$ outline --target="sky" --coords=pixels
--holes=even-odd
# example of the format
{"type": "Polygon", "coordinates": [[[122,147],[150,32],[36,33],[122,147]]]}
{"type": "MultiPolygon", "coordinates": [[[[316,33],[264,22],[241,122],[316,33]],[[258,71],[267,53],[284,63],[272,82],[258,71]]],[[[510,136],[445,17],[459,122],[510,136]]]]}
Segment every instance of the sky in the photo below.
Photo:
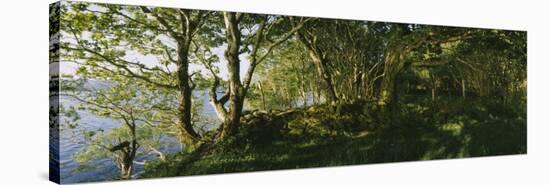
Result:
{"type": "MultiPolygon", "coordinates": [[[[145,65],[148,67],[151,67],[159,65],[159,61],[158,56],[148,55],[144,55],[138,52],[134,51],[127,51],[127,55],[123,58],[130,61],[136,61],[145,65]]],[[[225,46],[223,46],[212,49],[213,54],[215,54],[219,56],[220,61],[218,63],[214,64],[219,68],[220,72],[219,76],[226,81],[228,79],[227,74],[228,76],[227,65],[227,61],[224,57],[223,53],[225,49],[225,46]]],[[[73,76],[80,65],[61,59],[62,63],[58,66],[61,74],[73,74],[73,76]]],[[[241,79],[244,79],[245,74],[249,67],[250,63],[245,57],[241,55],[240,57],[241,61],[240,66],[240,73],[241,79]]],[[[199,71],[204,75],[211,76],[210,72],[202,65],[198,64],[190,64],[190,73],[197,71],[199,71]]],[[[175,65],[170,66],[170,70],[175,71],[175,65]]]]}
{"type": "MultiPolygon", "coordinates": [[[[143,64],[148,67],[158,66],[162,66],[159,62],[159,57],[163,56],[148,55],[144,55],[134,50],[127,50],[126,55],[124,59],[129,61],[138,62],[143,64]]],[[[223,54],[227,46],[225,44],[223,45],[212,49],[212,53],[219,56],[217,57],[221,60],[215,64],[219,68],[220,72],[219,76],[223,79],[227,81],[227,61],[223,54]]],[[[59,66],[59,70],[61,74],[70,74],[74,75],[79,66],[78,64],[64,60],[62,55],[61,57],[61,63],[59,66]]],[[[196,71],[200,71],[202,75],[211,76],[210,72],[201,64],[189,64],[189,73],[192,73],[196,71]]],[[[247,58],[242,55],[238,57],[241,59],[240,67],[240,72],[241,80],[243,79],[250,65],[250,63],[247,58]]],[[[71,36],[63,35],[62,38],[62,42],[72,42],[71,36]]],[[[176,67],[175,65],[171,65],[170,68],[171,71],[175,71],[176,67]]],[[[171,42],[169,41],[164,41],[167,39],[162,39],[164,43],[165,42],[171,42]]],[[[167,43],[169,46],[174,44],[167,43]]]]}
{"type": "MultiPolygon", "coordinates": [[[[127,50],[125,60],[142,63],[148,67],[151,67],[159,65],[159,57],[163,56],[144,55],[136,51],[131,50],[127,50]]],[[[213,54],[217,55],[220,61],[215,64],[219,69],[220,73],[219,76],[224,80],[228,80],[227,61],[224,57],[223,53],[227,46],[225,44],[215,48],[210,48],[213,54]]],[[[59,70],[61,74],[74,74],[78,68],[78,64],[68,62],[61,57],[59,66],[59,70]]],[[[239,56],[240,60],[240,74],[241,80],[244,79],[246,72],[250,66],[250,62],[243,55],[239,56]]],[[[196,71],[200,71],[202,75],[211,76],[210,72],[202,65],[198,64],[190,64],[190,69],[189,73],[192,73],[196,71]]],[[[157,37],[157,38],[167,45],[173,47],[176,45],[174,41],[163,35],[162,35],[157,37]]],[[[62,42],[70,42],[75,43],[71,35],[63,34],[61,37],[62,42]]],[[[93,5],[89,5],[89,9],[97,11],[105,11],[105,9],[101,7],[93,5]]],[[[171,71],[175,71],[176,66],[171,64],[170,69],[171,71]]],[[[84,33],[82,36],[84,38],[89,38],[89,34],[84,33]]],[[[55,64],[50,66],[50,68],[56,68],[55,64]]]]}

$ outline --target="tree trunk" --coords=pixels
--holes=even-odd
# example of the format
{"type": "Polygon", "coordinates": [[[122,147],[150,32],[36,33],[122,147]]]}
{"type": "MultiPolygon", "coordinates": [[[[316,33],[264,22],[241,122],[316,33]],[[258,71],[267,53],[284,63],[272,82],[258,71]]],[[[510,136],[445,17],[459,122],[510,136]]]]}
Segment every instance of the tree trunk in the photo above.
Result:
{"type": "Polygon", "coordinates": [[[241,42],[241,35],[240,30],[238,27],[238,19],[236,13],[226,12],[224,14],[224,19],[226,27],[227,45],[228,45],[227,49],[224,54],[227,61],[228,71],[229,91],[230,89],[229,100],[230,102],[228,115],[225,119],[222,125],[222,131],[220,135],[220,139],[224,140],[233,135],[236,131],[240,122],[240,118],[242,111],[244,101],[243,92],[243,87],[241,83],[240,76],[240,69],[239,50],[241,42]]]}
{"type": "Polygon", "coordinates": [[[131,164],[127,164],[125,163],[120,165],[120,178],[123,179],[128,180],[126,179],[131,179],[132,172],[133,170],[133,165],[131,164]]]}
{"type": "Polygon", "coordinates": [[[327,100],[330,102],[334,102],[338,100],[338,97],[334,88],[332,77],[331,73],[328,70],[328,62],[326,58],[325,59],[317,47],[315,42],[316,38],[310,39],[313,41],[308,41],[304,36],[298,33],[297,34],[298,40],[305,46],[308,51],[310,57],[313,61],[319,75],[322,79],[325,84],[326,88],[327,100]]]}
{"type": "Polygon", "coordinates": [[[265,96],[261,81],[258,81],[258,87],[260,91],[262,102],[262,109],[265,110],[266,110],[266,107],[265,96]]]}
{"type": "Polygon", "coordinates": [[[465,99],[466,97],[466,87],[464,78],[461,79],[462,93],[462,98],[465,99]]]}
{"type": "Polygon", "coordinates": [[[399,49],[394,50],[387,53],[384,63],[384,74],[381,85],[379,93],[379,99],[378,101],[380,105],[391,105],[395,104],[396,97],[395,92],[396,81],[400,72],[404,69],[404,56],[403,49],[399,48],[399,49]]]}
{"type": "Polygon", "coordinates": [[[130,179],[133,171],[133,162],[135,158],[137,150],[139,146],[136,139],[135,139],[131,142],[131,143],[127,141],[123,142],[116,146],[111,149],[111,152],[113,152],[116,154],[115,159],[116,164],[120,171],[120,178],[123,179],[130,179]]]}
{"type": "Polygon", "coordinates": [[[362,98],[361,93],[361,86],[363,73],[359,67],[355,66],[354,67],[354,79],[352,85],[353,92],[355,93],[353,98],[351,99],[362,98]]]}
{"type": "Polygon", "coordinates": [[[200,137],[193,128],[192,123],[191,115],[192,105],[192,88],[190,84],[189,67],[188,57],[189,43],[181,43],[181,41],[178,45],[178,59],[177,72],[178,82],[180,93],[179,105],[178,109],[179,117],[178,133],[180,137],[181,142],[186,145],[186,150],[189,151],[193,149],[200,137]]]}
{"type": "Polygon", "coordinates": [[[319,58],[321,57],[314,54],[316,53],[310,52],[310,55],[314,62],[318,73],[322,78],[326,86],[327,94],[327,99],[329,102],[333,102],[338,100],[334,87],[332,79],[332,75],[330,73],[327,69],[327,63],[326,59],[319,58]]]}

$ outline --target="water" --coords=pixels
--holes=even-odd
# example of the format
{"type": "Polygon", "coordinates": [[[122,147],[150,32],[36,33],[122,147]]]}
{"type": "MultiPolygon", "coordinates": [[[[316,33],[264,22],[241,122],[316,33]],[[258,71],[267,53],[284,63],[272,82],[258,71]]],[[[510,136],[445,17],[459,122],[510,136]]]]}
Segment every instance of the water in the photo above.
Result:
{"type": "MultiPolygon", "coordinates": [[[[115,164],[111,158],[106,158],[90,161],[92,162],[85,164],[94,168],[80,169],[84,166],[79,165],[73,158],[76,153],[85,149],[87,145],[83,142],[83,137],[80,135],[74,135],[74,132],[69,129],[63,129],[60,133],[60,164],[61,182],[66,183],[100,181],[117,179],[119,175],[119,171],[115,164]]],[[[116,120],[97,116],[91,113],[85,111],[79,110],[80,119],[76,123],[81,127],[87,130],[93,130],[102,129],[106,131],[110,130],[119,126],[116,120]]],[[[164,143],[168,145],[158,149],[165,154],[174,153],[182,150],[178,141],[172,137],[165,137],[160,140],[164,143]]],[[[203,92],[199,92],[194,95],[199,96],[203,103],[202,116],[210,117],[215,119],[216,114],[213,107],[208,102],[208,96],[203,92]]],[[[60,104],[64,107],[76,106],[79,102],[69,97],[60,97],[60,104]]],[[[136,157],[136,161],[150,160],[156,158],[154,154],[145,155],[136,157]]],[[[133,176],[138,175],[144,170],[142,165],[138,164],[134,164],[134,169],[133,176]]]]}

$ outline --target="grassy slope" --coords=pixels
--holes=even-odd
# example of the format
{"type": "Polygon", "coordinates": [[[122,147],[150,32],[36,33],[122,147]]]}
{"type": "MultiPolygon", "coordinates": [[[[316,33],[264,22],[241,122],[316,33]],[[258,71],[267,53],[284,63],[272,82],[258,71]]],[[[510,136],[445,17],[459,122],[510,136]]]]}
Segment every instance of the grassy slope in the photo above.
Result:
{"type": "MultiPolygon", "coordinates": [[[[281,136],[273,137],[268,133],[252,133],[261,139],[241,140],[232,144],[217,144],[210,150],[197,154],[195,159],[189,160],[190,155],[182,154],[171,155],[166,161],[155,161],[147,165],[143,177],[159,177],[251,171],[315,167],[405,161],[440,159],[495,155],[526,154],[526,111],[506,108],[500,105],[490,105],[486,102],[482,107],[481,102],[443,102],[443,106],[424,103],[405,104],[400,108],[400,112],[389,119],[382,113],[364,103],[335,107],[317,107],[303,110],[304,113],[276,124],[288,124],[288,128],[281,136]],[[303,123],[309,123],[307,132],[303,132],[303,123]],[[339,127],[335,123],[347,125],[339,127]],[[260,138],[269,134],[270,138],[260,138]],[[341,132],[332,132],[337,129],[341,132]]],[[[246,137],[250,138],[250,132],[246,137]]]]}

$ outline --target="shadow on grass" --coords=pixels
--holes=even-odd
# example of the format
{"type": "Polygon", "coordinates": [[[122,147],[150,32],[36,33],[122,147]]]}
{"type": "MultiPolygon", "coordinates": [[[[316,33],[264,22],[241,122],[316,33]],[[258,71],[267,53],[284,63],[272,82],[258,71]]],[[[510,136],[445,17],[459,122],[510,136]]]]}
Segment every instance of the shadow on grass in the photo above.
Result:
{"type": "MultiPolygon", "coordinates": [[[[221,146],[223,150],[205,154],[198,160],[182,162],[182,155],[171,156],[164,162],[155,161],[147,166],[143,178],[226,173],[286,169],[351,165],[409,161],[504,155],[525,154],[527,149],[526,128],[526,113],[521,111],[502,110],[502,107],[480,106],[476,104],[461,104],[453,108],[437,106],[419,111],[401,111],[392,123],[387,123],[386,118],[382,117],[373,120],[383,125],[365,134],[356,134],[332,136],[308,135],[292,135],[262,143],[221,146]]],[[[402,110],[414,110],[409,107],[402,110]]]]}

